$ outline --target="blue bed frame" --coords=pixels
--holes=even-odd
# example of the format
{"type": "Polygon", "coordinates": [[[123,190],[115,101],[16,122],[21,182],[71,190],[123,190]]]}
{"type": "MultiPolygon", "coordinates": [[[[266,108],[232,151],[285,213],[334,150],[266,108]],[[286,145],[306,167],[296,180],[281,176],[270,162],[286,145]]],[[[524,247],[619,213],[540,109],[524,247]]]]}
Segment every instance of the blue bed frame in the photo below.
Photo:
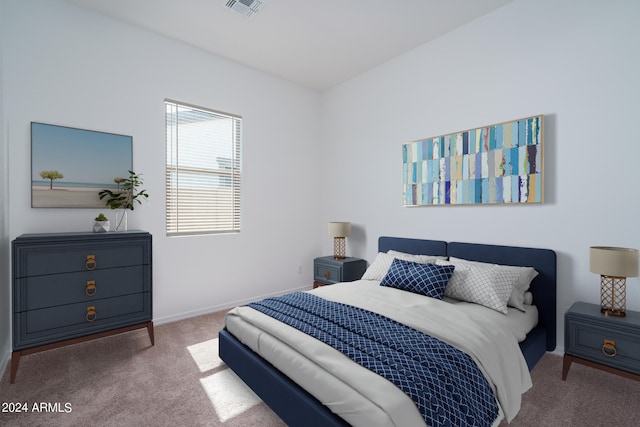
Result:
{"type": "MultiPolygon", "coordinates": [[[[392,237],[379,237],[378,246],[380,252],[395,250],[408,253],[449,256],[471,260],[508,265],[534,267],[539,273],[532,283],[530,289],[539,312],[539,323],[527,336],[520,346],[530,371],[546,351],[553,351],[556,346],[556,254],[552,250],[544,249],[452,242],[392,237]]],[[[349,425],[306,391],[238,340],[225,329],[219,332],[219,354],[223,361],[286,423],[290,426],[318,427],[329,426],[345,426],[349,425]]]]}

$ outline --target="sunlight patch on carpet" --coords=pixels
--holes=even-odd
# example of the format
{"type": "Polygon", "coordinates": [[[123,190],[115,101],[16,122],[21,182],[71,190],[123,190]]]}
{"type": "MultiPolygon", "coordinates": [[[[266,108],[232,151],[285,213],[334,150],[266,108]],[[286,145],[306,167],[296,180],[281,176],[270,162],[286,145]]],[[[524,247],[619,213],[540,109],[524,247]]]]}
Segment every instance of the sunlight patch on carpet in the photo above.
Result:
{"type": "Polygon", "coordinates": [[[198,367],[201,372],[206,372],[223,365],[225,363],[218,357],[218,338],[213,339],[189,346],[187,348],[198,367]]]}
{"type": "Polygon", "coordinates": [[[199,380],[212,403],[220,422],[225,422],[230,419],[233,418],[261,402],[260,398],[234,373],[230,369],[226,369],[217,373],[199,380]]]}

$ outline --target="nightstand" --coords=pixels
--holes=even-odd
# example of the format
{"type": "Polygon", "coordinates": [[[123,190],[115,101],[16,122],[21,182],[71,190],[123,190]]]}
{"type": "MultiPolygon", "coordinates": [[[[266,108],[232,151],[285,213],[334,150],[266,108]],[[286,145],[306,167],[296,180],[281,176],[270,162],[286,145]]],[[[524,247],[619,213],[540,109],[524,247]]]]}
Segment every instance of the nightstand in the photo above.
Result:
{"type": "Polygon", "coordinates": [[[640,312],[627,311],[625,317],[606,316],[599,311],[601,306],[577,301],[565,314],[565,352],[563,362],[562,380],[566,379],[572,362],[578,363],[632,379],[640,380],[640,312]]]}
{"type": "Polygon", "coordinates": [[[313,288],[320,286],[328,285],[340,282],[348,282],[360,279],[366,270],[366,260],[352,257],[347,257],[343,259],[336,259],[332,256],[319,257],[314,259],[314,279],[313,288]]]}

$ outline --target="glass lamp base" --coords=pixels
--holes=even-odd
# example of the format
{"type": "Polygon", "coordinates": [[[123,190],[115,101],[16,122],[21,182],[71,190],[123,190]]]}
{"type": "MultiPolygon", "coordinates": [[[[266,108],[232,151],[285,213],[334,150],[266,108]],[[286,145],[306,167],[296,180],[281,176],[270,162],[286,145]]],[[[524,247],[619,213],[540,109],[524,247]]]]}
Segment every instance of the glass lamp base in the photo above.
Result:
{"type": "Polygon", "coordinates": [[[601,275],[601,312],[608,316],[624,317],[626,309],[626,277],[618,277],[601,275]]]}

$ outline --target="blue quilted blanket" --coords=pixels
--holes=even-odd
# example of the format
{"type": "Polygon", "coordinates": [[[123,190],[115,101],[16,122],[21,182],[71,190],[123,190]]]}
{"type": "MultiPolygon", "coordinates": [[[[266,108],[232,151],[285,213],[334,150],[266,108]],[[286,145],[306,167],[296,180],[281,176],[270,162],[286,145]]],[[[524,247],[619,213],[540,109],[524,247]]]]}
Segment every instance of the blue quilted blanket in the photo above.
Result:
{"type": "Polygon", "coordinates": [[[491,426],[498,415],[498,407],[492,389],[477,366],[467,354],[439,340],[379,314],[345,304],[329,301],[308,293],[295,292],[281,297],[270,298],[249,304],[253,308],[314,337],[338,350],[359,364],[392,382],[413,400],[428,426],[491,426]]]}

